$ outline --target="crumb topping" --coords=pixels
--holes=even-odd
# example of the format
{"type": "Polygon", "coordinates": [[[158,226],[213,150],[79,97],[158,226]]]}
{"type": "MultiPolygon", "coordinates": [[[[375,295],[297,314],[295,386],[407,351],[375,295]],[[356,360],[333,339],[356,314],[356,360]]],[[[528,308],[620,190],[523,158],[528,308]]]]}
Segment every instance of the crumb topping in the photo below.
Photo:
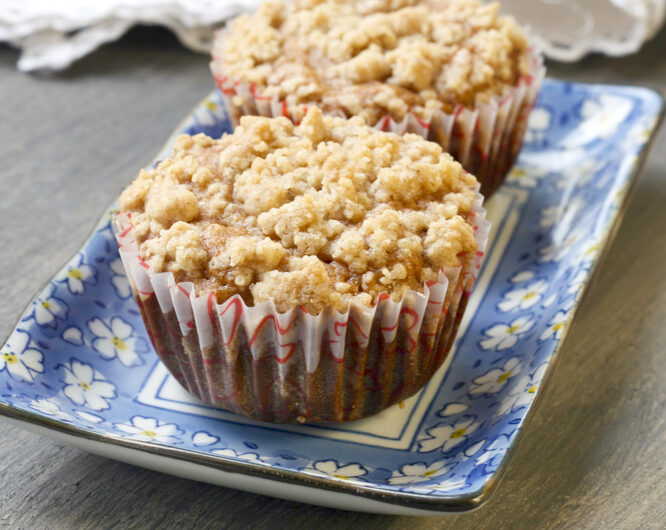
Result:
{"type": "Polygon", "coordinates": [[[425,281],[436,280],[442,267],[456,267],[476,250],[476,239],[468,218],[478,182],[436,144],[410,133],[403,136],[371,129],[360,119],[324,117],[319,109],[311,106],[299,127],[286,118],[243,117],[235,132],[216,141],[204,135],[178,137],[171,158],[158,163],[154,169],[145,170],[120,194],[120,210],[130,213],[141,255],[154,270],[173,272],[177,281],[193,281],[199,294],[214,290],[220,303],[237,293],[250,305],[272,299],[281,313],[299,305],[314,314],[329,306],[344,312],[353,296],[371,306],[383,291],[399,302],[406,290],[421,290],[425,281]]]}
{"type": "Polygon", "coordinates": [[[220,34],[214,44],[212,69],[232,78],[256,85],[259,94],[286,100],[290,107],[317,103],[327,112],[341,111],[347,116],[361,116],[372,125],[388,114],[400,121],[409,110],[428,120],[436,110],[452,111],[457,103],[470,107],[503,93],[506,87],[515,85],[528,69],[526,56],[527,42],[524,34],[511,17],[498,15],[499,3],[483,4],[477,0],[299,0],[286,3],[270,0],[263,3],[253,15],[244,15],[235,19],[230,31],[220,34]]]}

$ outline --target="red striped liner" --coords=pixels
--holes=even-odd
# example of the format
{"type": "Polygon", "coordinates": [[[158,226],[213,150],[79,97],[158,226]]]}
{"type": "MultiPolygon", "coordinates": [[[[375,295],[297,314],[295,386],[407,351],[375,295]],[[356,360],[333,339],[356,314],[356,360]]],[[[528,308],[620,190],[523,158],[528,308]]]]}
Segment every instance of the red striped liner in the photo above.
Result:
{"type": "MultiPolygon", "coordinates": [[[[473,110],[460,105],[456,106],[451,113],[436,112],[429,121],[409,112],[402,121],[397,122],[388,115],[381,117],[373,126],[383,131],[391,131],[398,134],[415,133],[438,143],[480,181],[482,194],[487,198],[499,187],[513,165],[521,148],[529,114],[535,103],[545,72],[542,55],[532,47],[528,52],[529,71],[513,88],[509,88],[486,104],[479,104],[473,110]]],[[[297,125],[305,114],[303,105],[289,106],[286,100],[262,95],[260,87],[234,79],[224,72],[222,61],[214,57],[210,65],[213,77],[221,92],[232,123],[235,127],[243,115],[259,115],[269,117],[286,116],[297,125]]],[[[216,38],[223,38],[225,29],[216,38]]]]}
{"type": "Polygon", "coordinates": [[[120,213],[114,217],[113,226],[121,257],[150,338],[159,358],[184,388],[208,404],[258,420],[276,422],[297,422],[348,421],[374,414],[395,403],[404,400],[422,388],[444,361],[452,344],[483,256],[490,226],[482,206],[483,197],[478,193],[471,214],[478,245],[477,253],[462,256],[460,267],[441,271],[437,281],[425,283],[421,291],[408,291],[398,303],[383,294],[375,306],[367,307],[355,300],[344,314],[329,308],[314,316],[298,307],[279,314],[271,301],[248,307],[238,295],[218,304],[213,292],[197,294],[191,282],[176,283],[173,274],[146,269],[138,251],[129,215],[120,213]]]}

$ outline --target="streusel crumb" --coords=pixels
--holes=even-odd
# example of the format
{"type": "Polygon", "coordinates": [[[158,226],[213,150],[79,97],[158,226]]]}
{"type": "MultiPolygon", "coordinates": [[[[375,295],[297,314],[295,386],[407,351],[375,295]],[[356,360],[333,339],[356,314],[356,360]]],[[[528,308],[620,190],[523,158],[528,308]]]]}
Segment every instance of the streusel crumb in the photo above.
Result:
{"type": "Polygon", "coordinates": [[[512,18],[498,15],[499,3],[483,4],[477,0],[301,0],[283,3],[278,0],[269,0],[261,5],[254,15],[244,15],[235,19],[230,31],[219,34],[214,45],[212,69],[216,73],[251,84],[265,97],[277,97],[293,107],[316,103],[328,112],[341,111],[347,116],[361,116],[371,125],[387,114],[400,121],[409,110],[428,120],[437,109],[450,113],[457,103],[469,107],[485,102],[512,86],[528,71],[526,52],[528,45],[524,34],[512,18]]]}
{"type": "Polygon", "coordinates": [[[343,311],[354,296],[369,306],[376,301],[383,291],[398,301],[407,290],[421,290],[425,281],[436,280],[441,268],[459,266],[461,257],[473,254],[477,246],[469,216],[478,182],[436,144],[412,134],[400,136],[370,128],[359,118],[348,119],[324,117],[319,109],[311,106],[299,127],[286,118],[243,117],[235,132],[216,141],[202,134],[178,138],[172,157],[141,173],[120,195],[121,210],[130,212],[141,255],[154,270],[173,272],[177,281],[193,281],[199,294],[214,290],[220,302],[238,293],[249,305],[272,299],[281,312],[300,305],[313,314],[328,306],[343,311]]]}

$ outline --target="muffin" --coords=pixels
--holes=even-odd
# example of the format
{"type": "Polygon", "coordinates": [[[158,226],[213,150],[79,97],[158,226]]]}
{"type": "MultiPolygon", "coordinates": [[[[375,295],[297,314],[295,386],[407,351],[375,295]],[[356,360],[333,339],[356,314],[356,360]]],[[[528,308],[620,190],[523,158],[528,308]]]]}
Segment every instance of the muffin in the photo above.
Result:
{"type": "Polygon", "coordinates": [[[528,115],[535,101],[544,72],[541,58],[528,43],[525,34],[510,17],[498,16],[499,3],[483,4],[476,0],[297,0],[285,3],[271,0],[262,4],[254,14],[237,17],[229,28],[218,31],[213,47],[212,74],[224,97],[232,122],[236,125],[241,115],[286,116],[298,124],[309,106],[316,105],[328,114],[350,117],[359,116],[374,127],[399,133],[413,132],[437,142],[481,182],[481,191],[486,197],[498,187],[512,165],[520,149],[528,115]]]}
{"type": "Polygon", "coordinates": [[[171,157],[142,172],[120,195],[120,211],[113,221],[120,252],[151,341],[160,359],[183,386],[206,403],[256,419],[277,422],[348,421],[373,414],[412,395],[424,385],[442,363],[448,353],[483,255],[488,228],[476,180],[435,143],[413,134],[399,135],[370,128],[359,118],[324,117],[317,107],[310,108],[298,127],[289,118],[242,117],[234,133],[215,140],[203,135],[178,137],[171,157]]]}

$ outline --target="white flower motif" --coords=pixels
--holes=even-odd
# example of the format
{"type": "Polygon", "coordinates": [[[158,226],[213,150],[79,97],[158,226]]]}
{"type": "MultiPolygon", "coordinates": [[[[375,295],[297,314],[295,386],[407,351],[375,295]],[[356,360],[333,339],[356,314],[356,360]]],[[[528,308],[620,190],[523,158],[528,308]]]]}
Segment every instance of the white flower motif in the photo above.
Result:
{"type": "Polygon", "coordinates": [[[524,151],[521,154],[521,163],[524,164],[537,167],[547,167],[553,176],[563,171],[569,167],[580,163],[589,156],[589,151],[579,146],[577,147],[568,147],[564,149],[558,148],[544,148],[531,151],[524,151]]]}
{"type": "Polygon", "coordinates": [[[504,300],[498,304],[498,308],[505,313],[516,309],[524,310],[536,304],[541,299],[542,295],[548,288],[548,283],[542,279],[526,287],[511,290],[504,295],[504,300]]]}
{"type": "Polygon", "coordinates": [[[214,125],[216,123],[225,116],[222,107],[216,102],[210,99],[206,99],[201,106],[198,107],[195,111],[195,115],[199,125],[206,127],[214,125]]]}
{"type": "Polygon", "coordinates": [[[120,258],[118,258],[108,264],[113,274],[110,276],[110,281],[120,298],[125,299],[130,297],[131,293],[131,288],[126,275],[124,267],[120,258]]]}
{"type": "Polygon", "coordinates": [[[595,140],[608,138],[617,132],[619,127],[627,118],[633,107],[631,100],[626,98],[610,94],[602,94],[598,98],[585,100],[581,108],[581,114],[582,120],[577,128],[564,138],[561,143],[564,147],[581,146],[595,140]]]}
{"type": "Polygon", "coordinates": [[[355,463],[340,465],[334,460],[323,460],[321,461],[313,461],[304,468],[301,469],[311,475],[326,477],[332,477],[343,480],[360,481],[364,481],[360,477],[367,474],[367,469],[360,465],[355,463]]]}
{"type": "Polygon", "coordinates": [[[73,294],[81,294],[85,292],[86,284],[93,285],[96,283],[96,269],[93,267],[84,263],[84,256],[80,252],[75,259],[66,266],[64,270],[57,274],[56,281],[65,282],[69,290],[73,294]]]}
{"type": "Polygon", "coordinates": [[[130,438],[142,441],[154,441],[166,444],[181,443],[180,436],[185,433],[176,425],[162,422],[154,418],[138,416],[132,417],[129,423],[114,424],[115,428],[124,433],[130,438]]]}
{"type": "Polygon", "coordinates": [[[501,416],[510,412],[515,412],[522,408],[531,404],[534,399],[538,388],[548,367],[548,362],[541,364],[532,375],[527,375],[518,380],[513,387],[508,390],[508,394],[503,400],[498,408],[497,415],[501,416]]]}
{"type": "Polygon", "coordinates": [[[429,452],[439,448],[444,454],[462,443],[466,442],[469,436],[479,428],[482,422],[476,421],[476,416],[469,415],[462,417],[452,424],[444,423],[440,423],[425,432],[430,437],[419,442],[419,452],[429,452]]]}
{"type": "Polygon", "coordinates": [[[473,395],[478,394],[493,394],[498,392],[502,389],[509,379],[518,375],[521,370],[521,365],[517,357],[513,357],[506,362],[502,368],[498,368],[491,370],[485,374],[474,379],[470,386],[469,394],[473,395]]]}
{"type": "Polygon", "coordinates": [[[414,484],[430,480],[445,473],[450,470],[451,466],[446,464],[446,460],[440,460],[430,464],[420,463],[416,463],[403,465],[400,469],[392,472],[392,476],[388,480],[389,484],[397,485],[414,484]]]}
{"type": "Polygon", "coordinates": [[[37,299],[33,305],[33,311],[30,317],[34,319],[41,326],[46,326],[54,328],[57,326],[57,320],[63,320],[67,317],[68,309],[67,304],[62,300],[54,296],[56,288],[53,284],[49,284],[45,290],[37,299]]]}
{"type": "Polygon", "coordinates": [[[575,261],[583,267],[587,267],[596,257],[598,253],[601,245],[597,242],[587,246],[581,248],[576,257],[575,261]]]}
{"type": "Polygon", "coordinates": [[[83,335],[81,331],[78,327],[74,326],[70,326],[62,332],[61,337],[64,341],[76,346],[80,346],[84,344],[83,335]]]}
{"type": "Polygon", "coordinates": [[[547,327],[542,333],[539,338],[541,342],[552,337],[557,340],[560,339],[567,325],[568,313],[564,311],[558,311],[552,318],[549,322],[547,327]]]}
{"type": "Polygon", "coordinates": [[[558,219],[560,219],[564,211],[564,207],[560,205],[553,205],[548,207],[541,210],[540,215],[540,226],[543,228],[549,228],[553,226],[558,219]]]}
{"type": "Polygon", "coordinates": [[[403,491],[422,494],[446,493],[464,488],[468,485],[468,477],[466,473],[458,474],[454,472],[451,477],[433,484],[422,485],[417,483],[413,485],[408,485],[405,487],[399,488],[403,491]]]}
{"type": "Polygon", "coordinates": [[[557,295],[558,294],[554,293],[544,301],[543,300],[542,307],[547,308],[551,306],[556,300],[557,299],[557,295]]]}
{"type": "Polygon", "coordinates": [[[115,398],[116,394],[115,386],[104,378],[102,374],[89,365],[81,362],[75,359],[71,359],[70,363],[62,366],[65,373],[63,392],[75,405],[85,405],[94,410],[103,410],[109,408],[109,404],[107,400],[115,398]]]}
{"type": "Polygon", "coordinates": [[[30,335],[22,330],[16,330],[9,338],[7,342],[0,351],[0,372],[6,370],[11,377],[18,380],[33,382],[35,373],[44,373],[43,360],[43,354],[36,349],[30,347],[30,335]]]}
{"type": "Polygon", "coordinates": [[[537,142],[541,143],[545,139],[545,135],[551,123],[551,113],[546,108],[540,107],[535,107],[530,114],[528,121],[528,125],[525,134],[525,142],[528,143],[537,142]]]}
{"type": "Polygon", "coordinates": [[[430,489],[434,492],[448,492],[464,488],[467,484],[467,476],[463,475],[458,475],[458,476],[450,478],[437,484],[433,485],[430,489]]]}
{"type": "Polygon", "coordinates": [[[572,165],[564,169],[561,173],[561,178],[557,179],[556,183],[557,189],[564,189],[570,187],[583,187],[593,180],[606,165],[606,161],[586,158],[578,164],[572,165]]]}
{"type": "Polygon", "coordinates": [[[149,351],[147,343],[143,338],[136,336],[133,327],[119,317],[114,317],[109,321],[106,322],[97,317],[88,322],[88,328],[96,337],[92,342],[92,346],[103,358],[110,359],[118,358],[121,363],[126,366],[130,366],[143,363],[143,360],[136,354],[141,353],[145,353],[149,351]]]}
{"type": "Polygon", "coordinates": [[[192,436],[192,441],[195,446],[199,447],[206,446],[210,446],[215,444],[220,441],[220,438],[205,431],[196,431],[192,436]]]}
{"type": "Polygon", "coordinates": [[[510,440],[509,436],[501,433],[494,441],[490,443],[475,461],[476,465],[486,465],[486,472],[492,472],[498,468],[508,448],[510,440]]]}
{"type": "Polygon", "coordinates": [[[536,187],[540,179],[547,175],[549,171],[547,168],[540,166],[515,166],[510,172],[507,178],[509,182],[528,188],[532,188],[536,187]]]}
{"type": "Polygon", "coordinates": [[[457,403],[454,402],[447,404],[448,405],[437,414],[440,416],[445,417],[461,413],[469,408],[469,405],[461,403],[457,403]]]}
{"type": "Polygon", "coordinates": [[[564,241],[553,243],[539,250],[540,257],[539,260],[544,263],[549,262],[559,262],[567,256],[571,250],[573,245],[578,241],[579,235],[574,232],[567,237],[564,241]]]}
{"type": "Polygon", "coordinates": [[[568,314],[569,311],[575,306],[576,302],[576,298],[575,296],[570,298],[563,301],[561,307],[562,310],[568,314]]]}
{"type": "Polygon", "coordinates": [[[486,441],[487,440],[483,439],[467,447],[464,451],[464,455],[468,458],[476,454],[483,446],[486,442],[486,441]]]}
{"type": "Polygon", "coordinates": [[[90,413],[85,411],[75,410],[74,412],[82,419],[90,423],[97,424],[103,422],[105,419],[95,414],[90,413]]]}
{"type": "Polygon", "coordinates": [[[540,226],[544,228],[550,228],[555,226],[551,233],[551,238],[555,241],[565,240],[567,235],[580,223],[580,219],[585,211],[586,205],[584,201],[578,197],[574,197],[566,201],[566,205],[555,205],[541,210],[540,226]]]}
{"type": "Polygon", "coordinates": [[[645,116],[634,124],[629,130],[623,141],[623,151],[629,153],[633,154],[649,140],[650,135],[656,124],[656,118],[653,116],[645,116]]]}
{"type": "Polygon", "coordinates": [[[533,271],[528,270],[524,270],[516,273],[508,280],[512,283],[522,283],[531,280],[535,275],[533,271]]]}
{"type": "Polygon", "coordinates": [[[258,454],[254,453],[239,453],[232,449],[215,449],[210,452],[212,453],[221,456],[244,460],[249,462],[260,463],[264,463],[264,461],[260,458],[258,454]]]}
{"type": "Polygon", "coordinates": [[[29,403],[30,407],[46,415],[58,418],[67,421],[71,421],[73,417],[60,409],[59,403],[51,399],[41,398],[37,398],[29,403]]]}
{"type": "Polygon", "coordinates": [[[581,288],[586,281],[589,273],[590,272],[585,269],[579,270],[577,274],[570,280],[567,290],[568,294],[577,294],[581,289],[581,288]]]}
{"type": "Polygon", "coordinates": [[[515,345],[519,337],[531,329],[534,323],[528,316],[520,316],[509,324],[497,324],[482,331],[488,338],[479,343],[481,347],[485,350],[493,349],[500,350],[508,349],[515,345]]]}

